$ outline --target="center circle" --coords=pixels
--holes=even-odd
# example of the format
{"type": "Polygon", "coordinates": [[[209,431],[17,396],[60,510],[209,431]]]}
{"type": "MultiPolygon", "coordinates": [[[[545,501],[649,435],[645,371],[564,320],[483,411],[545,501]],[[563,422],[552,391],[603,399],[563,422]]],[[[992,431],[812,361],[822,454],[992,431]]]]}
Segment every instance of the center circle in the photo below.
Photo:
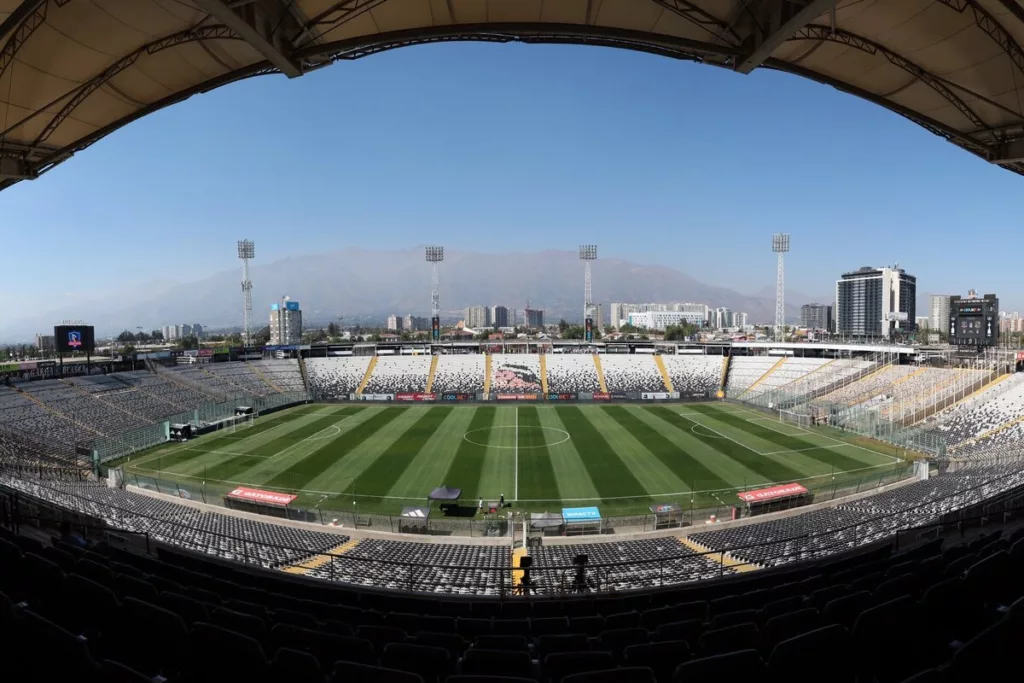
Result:
{"type": "Polygon", "coordinates": [[[567,431],[557,428],[534,425],[526,425],[514,426],[505,425],[480,428],[469,431],[465,433],[463,438],[470,443],[481,447],[512,450],[516,449],[523,450],[527,450],[558,445],[569,441],[571,437],[567,431]],[[561,440],[555,442],[536,445],[524,446],[514,445],[510,446],[500,445],[494,445],[477,441],[469,436],[479,432],[487,432],[497,429],[517,429],[518,431],[536,429],[554,432],[562,436],[561,440]]]}

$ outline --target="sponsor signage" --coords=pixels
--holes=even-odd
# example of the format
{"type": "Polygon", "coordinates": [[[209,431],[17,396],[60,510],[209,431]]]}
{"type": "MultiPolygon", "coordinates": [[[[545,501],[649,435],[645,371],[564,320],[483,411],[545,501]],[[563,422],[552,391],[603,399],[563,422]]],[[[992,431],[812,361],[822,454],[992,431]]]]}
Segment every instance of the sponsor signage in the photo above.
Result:
{"type": "Polygon", "coordinates": [[[198,350],[198,357],[213,357],[213,349],[207,348],[202,348],[198,350]]]}
{"type": "Polygon", "coordinates": [[[743,501],[749,503],[758,502],[762,502],[801,495],[807,493],[807,489],[803,486],[797,483],[791,483],[752,491],[742,492],[737,495],[743,501]]]}
{"type": "Polygon", "coordinates": [[[577,394],[573,393],[550,393],[546,395],[546,400],[551,401],[570,401],[577,400],[577,394]]]}
{"type": "Polygon", "coordinates": [[[390,401],[394,399],[394,395],[390,394],[362,394],[361,396],[362,400],[375,401],[390,401]]]}
{"type": "Polygon", "coordinates": [[[242,487],[238,487],[229,492],[227,496],[234,499],[263,504],[282,506],[286,506],[296,499],[297,495],[253,489],[242,487]]]}
{"type": "Polygon", "coordinates": [[[667,392],[641,392],[641,399],[646,400],[665,400],[670,398],[670,394],[667,392]]]}
{"type": "Polygon", "coordinates": [[[21,369],[21,363],[16,363],[8,364],[0,364],[0,373],[14,372],[21,369]]]}
{"type": "Polygon", "coordinates": [[[300,310],[299,307],[299,303],[295,301],[287,301],[285,305],[287,311],[296,311],[300,310]]]}
{"type": "Polygon", "coordinates": [[[534,401],[538,400],[538,394],[497,394],[496,399],[500,401],[512,401],[517,400],[530,401],[534,401]]]}
{"type": "Polygon", "coordinates": [[[592,522],[600,521],[601,517],[597,507],[580,507],[578,508],[562,508],[562,514],[563,518],[566,523],[592,522]]]}
{"type": "Polygon", "coordinates": [[[650,506],[650,511],[655,514],[664,514],[680,512],[681,508],[678,504],[666,503],[661,504],[655,504],[650,506]]]}
{"type": "Polygon", "coordinates": [[[441,394],[441,401],[451,401],[462,402],[474,400],[474,395],[466,393],[445,393],[441,394]]]}
{"type": "Polygon", "coordinates": [[[616,400],[625,400],[629,398],[626,393],[617,392],[613,392],[610,394],[610,398],[616,400]]]}
{"type": "Polygon", "coordinates": [[[425,401],[434,401],[437,396],[433,393],[399,393],[394,396],[397,401],[403,401],[407,402],[412,401],[418,402],[425,401]]]}
{"type": "Polygon", "coordinates": [[[611,400],[613,394],[601,392],[596,392],[592,394],[593,400],[606,401],[611,400]]]}

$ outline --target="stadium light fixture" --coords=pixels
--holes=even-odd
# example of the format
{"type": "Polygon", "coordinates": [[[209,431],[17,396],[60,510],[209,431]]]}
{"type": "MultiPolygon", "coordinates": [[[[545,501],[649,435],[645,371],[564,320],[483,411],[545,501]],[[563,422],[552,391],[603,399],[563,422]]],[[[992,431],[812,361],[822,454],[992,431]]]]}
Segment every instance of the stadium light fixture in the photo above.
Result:
{"type": "Polygon", "coordinates": [[[255,246],[252,240],[245,239],[237,241],[237,249],[238,257],[243,263],[243,276],[241,285],[243,297],[243,323],[242,327],[243,345],[248,348],[251,344],[252,312],[252,283],[249,276],[249,260],[255,258],[255,246]]]}
{"type": "Polygon", "coordinates": [[[784,284],[785,277],[784,262],[784,256],[790,249],[790,235],[786,233],[774,233],[772,237],[772,251],[777,254],[776,310],[775,315],[775,338],[779,343],[784,340],[785,321],[784,284]]]}

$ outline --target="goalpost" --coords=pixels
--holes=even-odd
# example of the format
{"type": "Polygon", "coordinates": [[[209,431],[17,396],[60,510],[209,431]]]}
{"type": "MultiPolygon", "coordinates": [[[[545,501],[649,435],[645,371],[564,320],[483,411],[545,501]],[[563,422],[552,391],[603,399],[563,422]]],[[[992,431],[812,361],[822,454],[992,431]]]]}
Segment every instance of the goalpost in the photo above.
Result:
{"type": "Polygon", "coordinates": [[[252,427],[255,416],[254,412],[253,414],[243,415],[237,417],[232,421],[228,427],[228,431],[233,434],[238,431],[247,429],[252,427]]]}

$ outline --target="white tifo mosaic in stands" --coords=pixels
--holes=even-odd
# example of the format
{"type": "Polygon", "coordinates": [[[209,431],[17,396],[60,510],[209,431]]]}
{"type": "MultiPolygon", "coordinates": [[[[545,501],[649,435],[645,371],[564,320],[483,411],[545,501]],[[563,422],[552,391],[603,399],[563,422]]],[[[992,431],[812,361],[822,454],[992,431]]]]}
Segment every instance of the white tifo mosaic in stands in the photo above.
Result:
{"type": "Polygon", "coordinates": [[[661,374],[652,355],[624,355],[605,354],[600,356],[600,360],[608,392],[663,392],[667,391],[661,374]]]}
{"type": "Polygon", "coordinates": [[[593,356],[589,354],[550,354],[546,359],[547,378],[549,392],[601,392],[601,387],[593,356]]]}
{"type": "Polygon", "coordinates": [[[943,432],[952,450],[957,446],[1002,427],[1000,431],[984,439],[985,446],[995,446],[1010,442],[1019,443],[1024,435],[1024,419],[1024,373],[1014,375],[988,390],[984,391],[938,416],[938,429],[943,432]]]}
{"type": "Polygon", "coordinates": [[[542,391],[540,359],[537,354],[493,354],[491,360],[491,378],[490,393],[536,393],[542,391]]]}
{"type": "Polygon", "coordinates": [[[310,391],[314,398],[323,399],[343,399],[356,392],[365,375],[371,360],[371,356],[349,356],[346,357],[312,358],[305,361],[307,373],[310,385],[310,391]]]}
{"type": "Polygon", "coordinates": [[[408,393],[425,392],[432,358],[428,355],[418,356],[387,356],[379,357],[372,374],[362,393],[366,394],[408,393]]]}
{"type": "Polygon", "coordinates": [[[486,367],[486,357],[481,354],[445,354],[437,357],[437,365],[435,371],[434,380],[431,390],[435,393],[474,393],[482,391],[485,379],[486,367]]]}
{"type": "Polygon", "coordinates": [[[673,389],[683,395],[693,395],[701,393],[716,392],[720,387],[723,362],[723,356],[685,355],[662,355],[662,359],[673,385],[673,389]]]}
{"type": "Polygon", "coordinates": [[[779,362],[780,358],[768,356],[749,357],[735,356],[730,359],[729,373],[726,387],[729,395],[734,398],[751,386],[775,365],[779,362]]]}

